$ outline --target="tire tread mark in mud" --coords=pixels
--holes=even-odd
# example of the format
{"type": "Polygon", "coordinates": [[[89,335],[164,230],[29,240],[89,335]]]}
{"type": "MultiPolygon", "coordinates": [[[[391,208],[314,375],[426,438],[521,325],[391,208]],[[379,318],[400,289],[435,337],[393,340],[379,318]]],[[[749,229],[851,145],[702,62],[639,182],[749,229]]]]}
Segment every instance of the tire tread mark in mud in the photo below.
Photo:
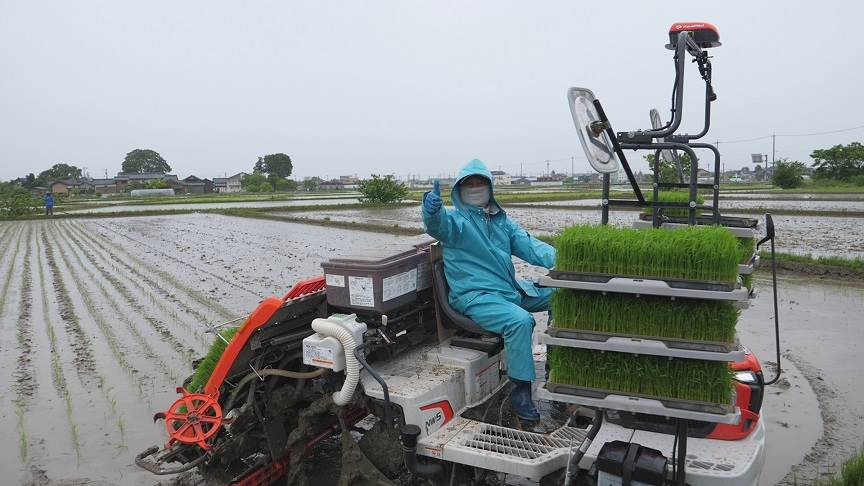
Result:
{"type": "MultiPolygon", "coordinates": [[[[115,261],[129,272],[139,278],[158,292],[163,298],[172,302],[182,311],[202,322],[206,322],[210,320],[199,311],[191,307],[175,295],[170,293],[156,281],[118,256],[118,253],[122,253],[137,265],[146,268],[147,264],[124,249],[106,237],[98,234],[89,241],[110,256],[111,260],[115,261]],[[102,244],[103,241],[108,247],[102,244]]],[[[180,283],[172,275],[156,270],[152,270],[181,292],[187,294],[194,300],[201,302],[207,307],[212,307],[213,303],[196,292],[180,283]]],[[[179,320],[177,321],[185,326],[200,340],[203,345],[208,346],[212,343],[212,339],[206,339],[197,328],[179,320]]],[[[224,318],[226,314],[216,309],[217,313],[224,318]]],[[[161,304],[159,300],[154,298],[153,303],[157,305],[161,304]]],[[[231,319],[237,317],[232,315],[231,319]]]]}
{"type": "Polygon", "coordinates": [[[13,373],[13,387],[16,395],[13,401],[17,420],[17,425],[19,436],[19,455],[22,463],[26,462],[28,443],[25,424],[25,410],[36,389],[37,385],[31,359],[32,347],[32,288],[31,265],[31,249],[32,227],[28,227],[25,239],[25,252],[22,262],[19,309],[17,320],[16,340],[18,345],[18,355],[16,367],[13,373]]]}
{"type": "Polygon", "coordinates": [[[76,458],[79,462],[81,457],[80,438],[77,425],[72,417],[73,409],[71,395],[68,389],[67,383],[60,360],[60,352],[55,331],[51,319],[51,313],[49,309],[49,299],[42,257],[42,250],[38,235],[35,239],[39,281],[42,305],[42,316],[45,323],[46,334],[48,338],[51,361],[52,382],[57,393],[62,399],[69,429],[69,433],[75,450],[76,458]]]}
{"type": "MultiPolygon", "coordinates": [[[[235,287],[260,299],[264,297],[246,288],[228,280],[205,269],[200,268],[185,261],[163,252],[146,243],[95,221],[94,224],[106,230],[111,231],[141,246],[149,249],[169,259],[189,267],[199,272],[210,276],[228,285],[235,287]]],[[[202,296],[194,290],[188,289],[191,297],[197,300],[203,305],[208,305],[215,306],[218,312],[224,317],[229,319],[234,317],[232,313],[225,307],[202,296]]],[[[159,270],[154,270],[158,273],[163,275],[164,278],[174,280],[173,277],[159,270]]],[[[175,281],[171,283],[179,284],[175,281]]]]}
{"type": "MultiPolygon", "coordinates": [[[[144,356],[148,359],[156,361],[164,375],[174,382],[178,381],[178,376],[172,368],[158,355],[149,342],[140,332],[137,327],[126,315],[127,309],[123,309],[111,296],[105,286],[101,284],[99,277],[81,260],[78,251],[84,254],[85,258],[98,270],[102,277],[109,282],[122,297],[126,300],[130,307],[138,305],[134,298],[126,287],[102,267],[98,261],[84,248],[81,242],[70,233],[64,233],[64,237],[68,237],[73,242],[74,246],[67,240],[67,244],[71,247],[80,267],[84,269],[91,281],[96,282],[100,293],[109,304],[114,312],[114,316],[124,322],[128,329],[144,352],[144,356]]],[[[166,339],[159,328],[154,328],[163,341],[176,348],[175,344],[166,339]]],[[[183,347],[184,355],[190,358],[191,354],[183,347]]]]}
{"type": "Polygon", "coordinates": [[[51,273],[54,291],[58,306],[61,319],[70,338],[70,345],[75,356],[74,363],[82,382],[87,382],[91,379],[98,379],[99,375],[96,370],[95,362],[90,339],[81,326],[62,276],[60,269],[55,260],[51,243],[49,242],[46,232],[41,233],[42,242],[45,248],[47,264],[51,273]],[[88,380],[84,380],[85,376],[88,380]]]}
{"type": "MultiPolygon", "coordinates": [[[[126,286],[103,267],[99,266],[100,271],[105,277],[124,297],[135,310],[159,333],[163,340],[188,359],[193,358],[193,353],[180,342],[161,321],[152,317],[134,297],[126,286]]],[[[100,250],[111,258],[101,257],[119,274],[128,272],[136,276],[155,289],[162,290],[158,285],[136,269],[119,258],[112,252],[84,233],[75,228],[70,233],[75,233],[81,236],[80,240],[76,239],[83,249],[85,244],[98,254],[100,250]],[[122,265],[123,269],[119,268],[117,264],[122,265]]],[[[127,281],[137,287],[144,295],[149,297],[150,303],[161,309],[167,315],[175,318],[175,322],[180,324],[204,346],[209,346],[212,342],[191,325],[181,320],[177,312],[170,310],[156,295],[134,279],[129,279],[127,281]]],[[[183,304],[173,296],[161,295],[176,304],[180,310],[192,315],[196,315],[203,320],[204,316],[183,304]]],[[[95,263],[95,258],[88,253],[88,258],[95,263]]]]}

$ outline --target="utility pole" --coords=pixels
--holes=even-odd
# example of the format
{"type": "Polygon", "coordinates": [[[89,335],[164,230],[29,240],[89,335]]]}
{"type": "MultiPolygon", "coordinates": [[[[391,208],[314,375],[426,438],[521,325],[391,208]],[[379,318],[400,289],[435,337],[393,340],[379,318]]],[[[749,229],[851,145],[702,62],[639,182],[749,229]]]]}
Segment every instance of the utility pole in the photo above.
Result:
{"type": "Polygon", "coordinates": [[[773,173],[775,161],[775,157],[776,139],[776,134],[772,134],[772,173],[773,173]]]}
{"type": "Polygon", "coordinates": [[[520,178],[523,177],[523,163],[520,163],[520,178]]]}

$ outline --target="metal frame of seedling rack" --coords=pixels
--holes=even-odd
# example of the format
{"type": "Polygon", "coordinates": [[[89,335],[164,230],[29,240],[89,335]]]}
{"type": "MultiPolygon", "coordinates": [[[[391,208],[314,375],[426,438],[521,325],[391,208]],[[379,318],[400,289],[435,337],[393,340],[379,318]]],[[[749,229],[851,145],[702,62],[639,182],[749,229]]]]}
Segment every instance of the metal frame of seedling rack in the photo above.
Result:
{"type": "MultiPolygon", "coordinates": [[[[698,33],[684,30],[684,24],[675,24],[670,32],[670,49],[674,50],[675,76],[672,98],[671,119],[665,126],[629,132],[614,132],[600,102],[589,92],[596,114],[587,127],[582,127],[572,104],[576,94],[585,91],[574,87],[568,96],[580,136],[585,128],[600,142],[603,133],[626,175],[637,199],[610,199],[611,178],[608,172],[603,174],[601,211],[602,225],[608,224],[610,207],[651,207],[650,222],[639,222],[638,226],[673,228],[703,224],[724,225],[738,238],[755,238],[758,224],[746,218],[721,217],[719,209],[720,153],[713,144],[693,142],[705,136],[710,128],[711,103],[717,99],[711,83],[712,66],[705,48],[720,45],[716,40],[698,45],[695,39],[698,33]],[[697,135],[675,134],[682,122],[685,56],[690,53],[705,83],[703,128],[697,135]],[[647,201],[624,154],[625,150],[654,150],[652,197],[647,201]],[[659,181],[661,152],[666,149],[687,153],[691,161],[689,180],[669,183],[659,181]],[[698,158],[694,150],[710,150],[714,157],[712,183],[698,183],[698,158]],[[688,202],[659,201],[660,189],[689,189],[688,202]],[[710,189],[713,195],[710,204],[697,204],[699,189],[710,189]],[[687,208],[686,219],[667,216],[663,210],[669,208],[687,208]],[[711,212],[701,216],[700,211],[711,212]]],[[[579,404],[600,409],[612,409],[677,418],[677,453],[674,459],[675,484],[685,485],[688,421],[693,420],[717,423],[738,423],[741,411],[733,405],[706,404],[644,396],[547,383],[537,391],[540,399],[579,404]]],[[[733,301],[743,308],[747,305],[750,292],[738,285],[724,287],[715,282],[675,281],[616,275],[602,276],[553,271],[536,281],[540,286],[594,291],[733,301]]],[[[551,329],[540,338],[543,344],[613,352],[716,361],[739,361],[744,353],[737,347],[712,346],[635,336],[608,336],[576,330],[551,329]]],[[[750,274],[759,258],[755,255],[738,266],[740,274],[750,274]]],[[[773,228],[768,217],[769,237],[773,243],[773,228]]],[[[698,28],[714,29],[708,24],[692,24],[698,28]]],[[[589,150],[583,135],[583,148],[589,150]]]]}

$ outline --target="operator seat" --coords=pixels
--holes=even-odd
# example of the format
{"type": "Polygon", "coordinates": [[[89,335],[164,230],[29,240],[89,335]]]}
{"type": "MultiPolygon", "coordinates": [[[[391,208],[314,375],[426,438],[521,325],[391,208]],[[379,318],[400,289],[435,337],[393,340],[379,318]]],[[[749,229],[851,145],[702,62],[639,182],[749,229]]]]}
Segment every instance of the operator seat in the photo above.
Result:
{"type": "Polygon", "coordinates": [[[443,258],[432,262],[433,284],[441,320],[442,326],[447,328],[456,330],[456,334],[450,340],[450,346],[472,349],[484,352],[491,356],[500,353],[503,348],[503,338],[499,335],[486,330],[469,318],[452,308],[448,298],[450,289],[445,276],[443,258]]]}

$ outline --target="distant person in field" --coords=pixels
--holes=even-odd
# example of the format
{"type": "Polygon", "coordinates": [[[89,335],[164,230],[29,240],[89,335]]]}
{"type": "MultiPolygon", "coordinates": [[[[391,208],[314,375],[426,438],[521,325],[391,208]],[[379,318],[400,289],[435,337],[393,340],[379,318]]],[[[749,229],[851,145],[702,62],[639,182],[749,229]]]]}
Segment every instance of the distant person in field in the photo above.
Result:
{"type": "Polygon", "coordinates": [[[439,181],[434,181],[433,190],[424,195],[422,214],[427,233],[441,242],[443,249],[445,275],[450,288],[449,301],[452,307],[489,331],[504,336],[508,375],[514,386],[511,395],[511,402],[514,410],[520,419],[533,422],[540,418],[532,399],[531,383],[535,376],[532,346],[532,336],[535,323],[532,312],[548,311],[552,289],[538,287],[529,280],[517,280],[512,259],[514,255],[533,265],[551,268],[555,261],[555,248],[533,237],[517,223],[510,219],[494,198],[491,173],[480,160],[474,159],[461,170],[450,193],[454,209],[448,210],[442,206],[439,181]]]}
{"type": "Polygon", "coordinates": [[[44,196],[45,216],[53,216],[53,210],[54,202],[53,193],[47,192],[44,196]]]}

